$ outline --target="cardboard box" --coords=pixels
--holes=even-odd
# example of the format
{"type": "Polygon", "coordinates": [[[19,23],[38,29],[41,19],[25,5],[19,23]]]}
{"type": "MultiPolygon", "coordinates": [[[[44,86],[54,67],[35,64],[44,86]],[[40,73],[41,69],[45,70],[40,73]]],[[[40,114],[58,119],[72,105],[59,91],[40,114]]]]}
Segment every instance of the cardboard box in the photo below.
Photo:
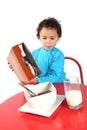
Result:
{"type": "Polygon", "coordinates": [[[9,53],[7,58],[8,62],[12,67],[14,71],[18,78],[21,82],[25,82],[25,83],[33,79],[41,74],[41,70],[39,68],[30,52],[24,43],[19,43],[21,44],[18,44],[12,47],[9,53]]]}

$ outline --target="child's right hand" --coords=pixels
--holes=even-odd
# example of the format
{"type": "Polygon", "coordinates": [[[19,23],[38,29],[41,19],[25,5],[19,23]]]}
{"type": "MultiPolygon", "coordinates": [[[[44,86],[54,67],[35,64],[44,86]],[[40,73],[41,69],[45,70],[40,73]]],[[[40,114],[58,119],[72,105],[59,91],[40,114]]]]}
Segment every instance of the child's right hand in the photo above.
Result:
{"type": "Polygon", "coordinates": [[[13,67],[8,61],[9,68],[13,71],[14,71],[13,67]]]}

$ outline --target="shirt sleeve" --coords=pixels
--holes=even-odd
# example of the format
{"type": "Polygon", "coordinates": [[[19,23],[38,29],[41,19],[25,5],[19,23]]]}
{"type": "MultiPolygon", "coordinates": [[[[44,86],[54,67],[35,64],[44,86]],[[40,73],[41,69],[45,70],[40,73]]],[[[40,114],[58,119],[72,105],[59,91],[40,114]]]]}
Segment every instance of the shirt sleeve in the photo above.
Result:
{"type": "Polygon", "coordinates": [[[65,77],[66,73],[65,75],[64,68],[64,55],[61,51],[60,53],[56,53],[54,57],[51,59],[48,71],[46,75],[43,75],[37,78],[38,83],[47,82],[56,83],[60,83],[64,81],[65,77]]]}

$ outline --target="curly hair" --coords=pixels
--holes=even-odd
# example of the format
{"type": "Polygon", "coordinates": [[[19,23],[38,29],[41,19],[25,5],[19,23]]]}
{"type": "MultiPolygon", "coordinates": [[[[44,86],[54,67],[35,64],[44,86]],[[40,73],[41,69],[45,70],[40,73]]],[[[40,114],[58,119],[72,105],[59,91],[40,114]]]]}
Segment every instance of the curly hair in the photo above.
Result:
{"type": "Polygon", "coordinates": [[[56,29],[58,36],[61,37],[62,33],[61,25],[58,20],[52,17],[53,18],[48,17],[48,18],[41,21],[38,26],[36,32],[37,30],[37,37],[39,40],[40,34],[41,29],[45,27],[46,28],[56,29]]]}

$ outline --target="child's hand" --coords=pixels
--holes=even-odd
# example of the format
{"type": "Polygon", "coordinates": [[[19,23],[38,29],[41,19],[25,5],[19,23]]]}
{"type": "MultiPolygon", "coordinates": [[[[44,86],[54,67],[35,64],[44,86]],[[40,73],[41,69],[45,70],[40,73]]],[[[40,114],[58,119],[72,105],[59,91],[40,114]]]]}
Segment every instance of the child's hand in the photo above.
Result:
{"type": "Polygon", "coordinates": [[[38,84],[38,83],[35,77],[34,79],[33,79],[26,83],[24,82],[20,82],[24,85],[33,84],[38,84]]]}
{"type": "Polygon", "coordinates": [[[8,61],[9,68],[13,71],[14,71],[13,67],[8,61]]]}
{"type": "Polygon", "coordinates": [[[30,80],[29,83],[30,84],[37,84],[38,83],[35,77],[34,79],[30,80]]]}

